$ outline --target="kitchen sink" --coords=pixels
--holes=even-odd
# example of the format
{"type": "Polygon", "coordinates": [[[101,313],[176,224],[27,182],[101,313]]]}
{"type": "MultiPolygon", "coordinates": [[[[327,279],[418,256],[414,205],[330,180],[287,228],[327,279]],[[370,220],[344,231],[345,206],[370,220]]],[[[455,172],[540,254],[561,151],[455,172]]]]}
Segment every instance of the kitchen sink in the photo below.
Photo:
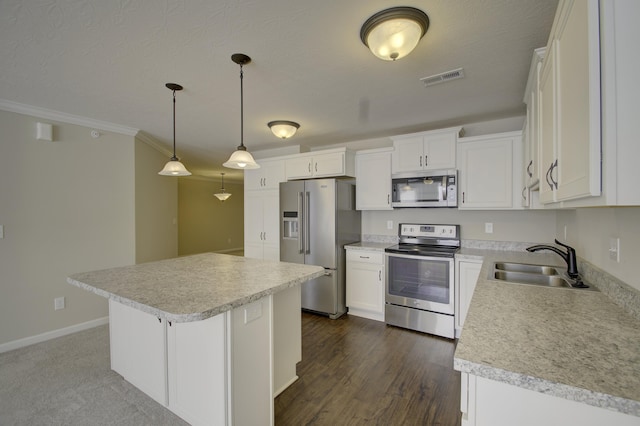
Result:
{"type": "Polygon", "coordinates": [[[536,265],[519,263],[503,262],[495,262],[492,274],[489,278],[501,281],[523,284],[560,288],[582,289],[589,290],[597,290],[595,287],[587,286],[583,283],[577,284],[565,275],[565,268],[542,265],[536,265]]]}
{"type": "Polygon", "coordinates": [[[520,272],[536,274],[549,275],[559,275],[558,271],[555,267],[540,265],[524,264],[520,263],[500,262],[495,262],[494,268],[497,270],[512,272],[520,272]]]}

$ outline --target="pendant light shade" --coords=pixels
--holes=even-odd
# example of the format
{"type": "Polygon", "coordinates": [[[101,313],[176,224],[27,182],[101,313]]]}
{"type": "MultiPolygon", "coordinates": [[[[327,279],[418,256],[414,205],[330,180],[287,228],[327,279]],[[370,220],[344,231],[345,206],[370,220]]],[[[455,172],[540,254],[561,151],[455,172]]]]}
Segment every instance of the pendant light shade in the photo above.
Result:
{"type": "Polygon", "coordinates": [[[184,89],[181,85],[173,83],[166,83],[166,87],[173,91],[173,155],[162,170],[157,174],[167,176],[187,176],[192,175],[179,160],[176,155],[175,121],[175,92],[184,89]]]}
{"type": "Polygon", "coordinates": [[[219,200],[223,202],[227,200],[232,194],[225,192],[224,183],[224,174],[226,173],[221,173],[222,178],[222,182],[221,191],[218,193],[214,194],[219,200]]]}
{"type": "Polygon", "coordinates": [[[360,34],[361,40],[371,51],[378,58],[389,61],[394,61],[407,55],[414,49],[429,27],[429,18],[423,11],[410,7],[395,7],[378,12],[370,17],[362,26],[360,34]]]}
{"type": "Polygon", "coordinates": [[[269,122],[268,125],[274,135],[282,139],[287,139],[295,135],[296,131],[301,126],[297,123],[292,121],[278,120],[269,122]]]}
{"type": "Polygon", "coordinates": [[[236,169],[256,169],[260,168],[260,165],[256,163],[251,154],[246,149],[243,143],[243,65],[251,62],[251,58],[243,54],[233,54],[231,58],[233,62],[240,65],[240,89],[241,111],[241,142],[236,151],[231,156],[227,162],[223,163],[224,167],[236,169]]]}

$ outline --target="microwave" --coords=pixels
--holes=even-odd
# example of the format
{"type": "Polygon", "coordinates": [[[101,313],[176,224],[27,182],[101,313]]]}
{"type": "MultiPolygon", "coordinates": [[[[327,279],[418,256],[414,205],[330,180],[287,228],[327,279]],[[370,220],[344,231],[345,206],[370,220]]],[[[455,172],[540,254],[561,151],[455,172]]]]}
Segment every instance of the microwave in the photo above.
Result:
{"type": "Polygon", "coordinates": [[[457,207],[457,170],[453,169],[439,170],[416,172],[405,172],[392,175],[392,207],[396,208],[413,207],[457,207]]]}

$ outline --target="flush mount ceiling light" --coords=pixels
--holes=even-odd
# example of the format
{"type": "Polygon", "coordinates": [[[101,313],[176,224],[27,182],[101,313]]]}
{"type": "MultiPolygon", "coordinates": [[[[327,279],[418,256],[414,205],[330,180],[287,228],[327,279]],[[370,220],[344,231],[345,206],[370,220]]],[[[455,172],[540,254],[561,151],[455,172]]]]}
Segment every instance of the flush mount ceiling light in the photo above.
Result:
{"type": "Polygon", "coordinates": [[[296,131],[301,126],[297,123],[292,121],[279,120],[268,122],[268,126],[271,130],[274,135],[282,139],[287,139],[295,135],[296,131]]]}
{"type": "Polygon", "coordinates": [[[237,148],[237,149],[231,156],[227,162],[223,163],[224,167],[236,169],[256,169],[260,168],[260,165],[256,163],[251,154],[246,149],[243,143],[243,66],[251,62],[251,58],[243,54],[233,54],[231,58],[233,62],[240,65],[240,89],[241,111],[241,144],[237,148]]]}
{"type": "Polygon", "coordinates": [[[214,194],[219,200],[223,202],[227,200],[232,194],[225,192],[224,183],[224,174],[226,173],[221,173],[222,178],[222,182],[221,191],[222,192],[214,194]]]}
{"type": "Polygon", "coordinates": [[[412,7],[394,7],[379,12],[370,17],[362,26],[360,34],[361,40],[371,51],[378,58],[389,61],[394,61],[407,55],[414,49],[429,27],[429,17],[422,11],[412,7]]]}
{"type": "Polygon", "coordinates": [[[176,155],[175,121],[175,92],[184,89],[181,85],[173,83],[166,83],[166,87],[173,91],[173,155],[162,170],[157,174],[168,176],[187,176],[192,175],[179,160],[176,155]]]}

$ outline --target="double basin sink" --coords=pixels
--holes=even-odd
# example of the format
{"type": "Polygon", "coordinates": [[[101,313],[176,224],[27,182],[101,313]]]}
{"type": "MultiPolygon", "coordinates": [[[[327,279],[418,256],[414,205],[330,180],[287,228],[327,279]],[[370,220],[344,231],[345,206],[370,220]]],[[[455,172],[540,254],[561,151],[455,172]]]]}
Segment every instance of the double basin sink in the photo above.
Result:
{"type": "Polygon", "coordinates": [[[562,268],[554,266],[538,265],[507,262],[495,262],[490,278],[491,279],[516,283],[558,288],[568,288],[586,290],[597,290],[591,286],[587,286],[583,283],[577,284],[566,275],[566,270],[562,268]]]}

